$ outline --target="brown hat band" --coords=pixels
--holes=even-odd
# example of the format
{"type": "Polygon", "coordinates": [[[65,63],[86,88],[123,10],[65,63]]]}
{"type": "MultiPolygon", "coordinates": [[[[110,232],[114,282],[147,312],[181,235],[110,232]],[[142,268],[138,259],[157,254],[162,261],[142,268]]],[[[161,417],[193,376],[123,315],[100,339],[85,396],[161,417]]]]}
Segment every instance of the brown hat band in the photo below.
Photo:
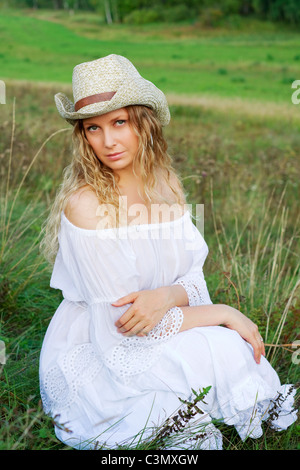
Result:
{"type": "Polygon", "coordinates": [[[89,105],[94,103],[108,101],[112,99],[116,92],[104,92],[106,93],[102,93],[89,96],[85,98],[81,99],[75,103],[75,110],[76,112],[82,108],[89,105]]]}

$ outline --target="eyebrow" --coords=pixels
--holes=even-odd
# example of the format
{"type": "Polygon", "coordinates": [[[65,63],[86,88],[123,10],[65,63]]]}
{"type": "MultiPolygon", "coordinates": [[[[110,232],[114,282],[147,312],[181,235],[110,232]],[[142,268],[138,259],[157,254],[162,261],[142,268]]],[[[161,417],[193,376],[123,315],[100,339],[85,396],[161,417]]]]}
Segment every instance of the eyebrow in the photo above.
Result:
{"type": "Polygon", "coordinates": [[[91,122],[85,122],[84,120],[83,125],[85,127],[93,126],[97,126],[99,125],[94,122],[90,121],[91,122]]]}
{"type": "MultiPolygon", "coordinates": [[[[129,116],[125,115],[125,112],[121,112],[112,118],[109,122],[115,121],[118,120],[124,120],[129,118],[127,117],[129,116]]],[[[88,126],[93,126],[91,125],[98,126],[100,125],[93,121],[90,121],[84,120],[83,125],[88,126]]]]}

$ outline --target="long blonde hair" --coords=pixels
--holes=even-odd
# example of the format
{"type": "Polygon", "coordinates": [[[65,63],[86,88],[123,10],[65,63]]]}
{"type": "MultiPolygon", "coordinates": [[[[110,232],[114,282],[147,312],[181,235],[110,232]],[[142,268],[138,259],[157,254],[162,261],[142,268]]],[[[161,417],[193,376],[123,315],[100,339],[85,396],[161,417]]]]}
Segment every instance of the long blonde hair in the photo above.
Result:
{"type": "MultiPolygon", "coordinates": [[[[103,164],[97,157],[86,139],[82,121],[78,120],[74,126],[72,137],[73,143],[73,159],[63,172],[63,180],[49,214],[42,227],[42,240],[40,244],[40,248],[46,259],[53,265],[58,249],[58,237],[60,226],[61,213],[66,207],[69,197],[76,191],[84,186],[88,185],[93,189],[97,196],[100,204],[111,204],[118,209],[119,205],[119,195],[116,176],[111,169],[103,164]]],[[[139,148],[135,158],[133,172],[138,169],[143,185],[144,192],[143,196],[145,203],[158,202],[163,202],[183,204],[182,193],[182,185],[172,165],[172,160],[167,150],[168,146],[163,134],[161,125],[154,112],[145,106],[136,105],[127,107],[130,123],[139,137],[139,148]],[[165,182],[171,189],[174,196],[172,201],[167,201],[158,190],[158,181],[161,186],[161,178],[164,178],[165,182]]]]}

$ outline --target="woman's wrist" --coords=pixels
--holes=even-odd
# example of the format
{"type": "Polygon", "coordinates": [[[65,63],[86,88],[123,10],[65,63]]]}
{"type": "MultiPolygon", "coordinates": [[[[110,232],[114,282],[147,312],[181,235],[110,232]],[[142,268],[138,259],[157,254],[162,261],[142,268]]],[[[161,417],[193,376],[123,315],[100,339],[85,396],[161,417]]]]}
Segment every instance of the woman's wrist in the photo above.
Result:
{"type": "Polygon", "coordinates": [[[168,300],[167,300],[169,307],[169,309],[174,307],[176,306],[180,307],[189,305],[188,297],[186,291],[182,286],[178,284],[175,284],[170,286],[161,288],[166,291],[166,296],[168,300]]]}
{"type": "Polygon", "coordinates": [[[214,304],[202,305],[195,307],[190,307],[187,293],[183,286],[179,284],[172,284],[174,285],[157,288],[157,295],[162,294],[164,299],[166,311],[176,306],[181,307],[186,318],[185,322],[188,327],[222,325],[230,327],[240,312],[239,312],[234,308],[225,304],[214,304]]]}
{"type": "Polygon", "coordinates": [[[217,304],[216,306],[219,310],[220,317],[221,323],[219,324],[221,324],[228,327],[231,323],[233,318],[239,313],[235,308],[225,304],[217,304]]]}
{"type": "Polygon", "coordinates": [[[223,325],[225,326],[230,325],[237,311],[233,308],[224,304],[209,304],[207,305],[203,305],[192,307],[182,307],[184,318],[183,324],[181,330],[184,330],[196,327],[209,326],[218,326],[223,325]]]}

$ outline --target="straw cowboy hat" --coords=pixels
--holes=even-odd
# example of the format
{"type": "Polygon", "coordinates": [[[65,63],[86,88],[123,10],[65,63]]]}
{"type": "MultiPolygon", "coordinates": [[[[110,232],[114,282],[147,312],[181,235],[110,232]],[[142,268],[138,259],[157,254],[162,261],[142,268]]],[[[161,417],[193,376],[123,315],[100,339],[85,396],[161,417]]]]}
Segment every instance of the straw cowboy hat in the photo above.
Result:
{"type": "Polygon", "coordinates": [[[92,61],[83,63],[76,66],[73,71],[72,83],[73,89],[74,104],[62,93],[55,94],[55,102],[60,115],[70,123],[74,125],[76,120],[83,119],[104,114],[129,105],[143,105],[152,108],[156,113],[158,118],[163,126],[167,125],[170,120],[170,113],[165,95],[152,83],[141,76],[137,70],[129,60],[122,56],[112,54],[105,57],[92,61]]]}

